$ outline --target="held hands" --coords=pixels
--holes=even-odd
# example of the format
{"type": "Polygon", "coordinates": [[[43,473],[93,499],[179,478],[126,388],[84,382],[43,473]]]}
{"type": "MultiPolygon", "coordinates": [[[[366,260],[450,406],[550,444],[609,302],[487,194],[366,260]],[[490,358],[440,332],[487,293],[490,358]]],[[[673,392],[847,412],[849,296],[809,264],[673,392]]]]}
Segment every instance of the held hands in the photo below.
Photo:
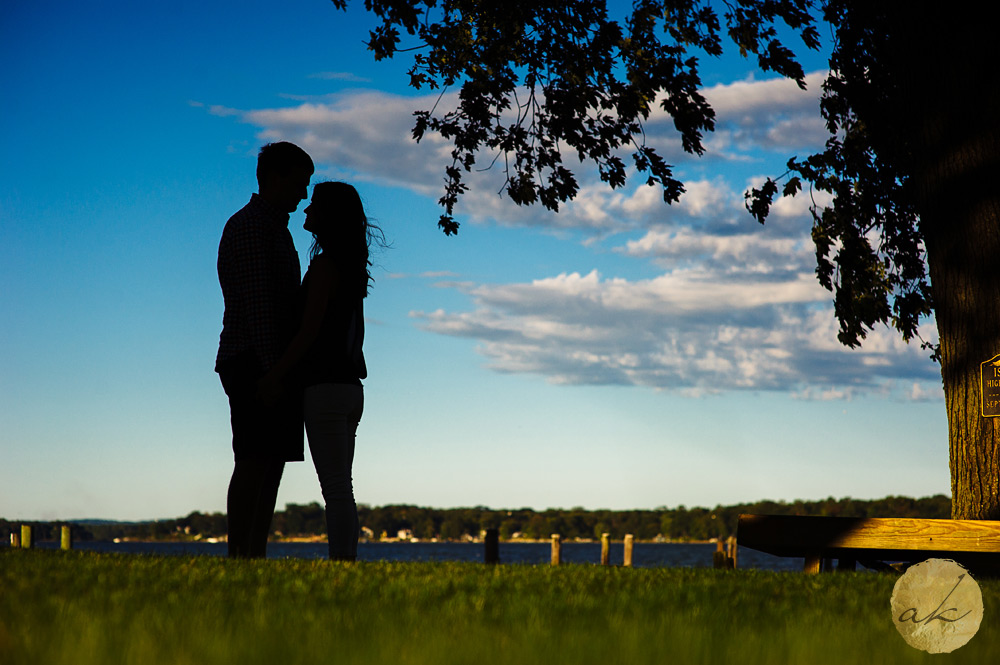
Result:
{"type": "Polygon", "coordinates": [[[283,388],[281,380],[276,376],[274,372],[269,372],[257,382],[257,400],[263,405],[269,407],[274,406],[279,400],[283,392],[283,388]]]}

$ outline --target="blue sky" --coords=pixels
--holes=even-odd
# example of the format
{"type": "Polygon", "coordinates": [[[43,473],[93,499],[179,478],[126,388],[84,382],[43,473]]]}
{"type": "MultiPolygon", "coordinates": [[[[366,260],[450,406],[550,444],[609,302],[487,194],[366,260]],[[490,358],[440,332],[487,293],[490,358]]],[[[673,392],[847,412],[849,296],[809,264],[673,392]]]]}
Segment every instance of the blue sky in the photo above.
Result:
{"type": "MultiPolygon", "coordinates": [[[[887,330],[874,331],[860,351],[838,345],[830,295],[815,282],[807,199],[782,202],[764,228],[742,210],[742,191],[825,140],[817,102],[826,60],[819,53],[806,59],[810,87],[805,93],[734,56],[704,63],[705,93],[718,112],[718,126],[700,160],[682,153],[668,117],[651,117],[646,134],[688,186],[681,203],[667,208],[638,178],[612,192],[583,166],[580,197],[557,214],[517,207],[498,195],[499,172],[476,173],[458,211],[461,233],[448,239],[436,227],[446,144],[432,136],[417,146],[409,138],[412,111],[429,107],[428,96],[406,88],[407,60],[375,63],[361,42],[372,24],[358,1],[346,15],[324,0],[150,3],[74,2],[10,5],[0,26],[2,158],[0,168],[0,516],[20,519],[157,518],[224,509],[231,459],[227,401],[212,370],[223,309],[214,263],[223,223],[255,192],[255,150],[268,140],[292,140],[310,152],[319,167],[313,181],[342,178],[355,184],[393,246],[377,256],[376,286],[366,306],[369,377],[354,474],[357,500],[370,504],[407,503],[435,506],[638,508],[777,500],[949,493],[947,427],[937,365],[887,330]]],[[[287,467],[278,505],[322,500],[310,462],[287,467]]],[[[290,224],[304,267],[309,246],[301,206],[290,224]]],[[[932,320],[922,334],[936,338],[932,320]]]]}

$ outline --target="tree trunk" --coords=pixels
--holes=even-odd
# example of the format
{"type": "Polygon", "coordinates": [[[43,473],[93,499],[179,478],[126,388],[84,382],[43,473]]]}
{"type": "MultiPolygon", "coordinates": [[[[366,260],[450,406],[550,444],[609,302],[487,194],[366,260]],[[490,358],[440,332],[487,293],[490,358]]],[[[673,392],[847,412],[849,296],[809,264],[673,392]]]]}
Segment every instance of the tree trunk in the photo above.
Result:
{"type": "MultiPolygon", "coordinates": [[[[1000,418],[982,416],[980,365],[1000,353],[1000,273],[996,257],[1000,257],[1000,202],[982,190],[960,192],[966,188],[956,174],[951,185],[942,184],[936,193],[950,200],[954,209],[950,215],[944,210],[922,213],[922,228],[927,250],[941,351],[941,368],[948,419],[953,519],[1000,519],[1000,418]],[[955,205],[964,197],[974,197],[967,205],[955,205]]],[[[949,169],[967,171],[975,167],[975,155],[957,154],[949,169]]]]}
{"type": "Polygon", "coordinates": [[[981,410],[980,364],[1000,354],[1000,126],[1000,64],[989,22],[970,15],[942,20],[940,12],[916,12],[909,6],[904,8],[906,27],[896,32],[894,67],[901,70],[902,104],[896,108],[902,122],[912,130],[913,177],[931,281],[932,295],[941,348],[941,369],[948,418],[953,519],[1000,519],[1000,418],[984,417],[981,410]]]}

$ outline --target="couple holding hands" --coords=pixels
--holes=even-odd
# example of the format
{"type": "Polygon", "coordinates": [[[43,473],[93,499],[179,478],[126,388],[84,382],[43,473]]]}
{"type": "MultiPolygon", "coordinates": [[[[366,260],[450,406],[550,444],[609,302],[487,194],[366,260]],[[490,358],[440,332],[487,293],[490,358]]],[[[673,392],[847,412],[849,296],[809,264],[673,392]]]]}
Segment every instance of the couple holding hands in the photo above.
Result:
{"type": "Polygon", "coordinates": [[[325,502],[330,559],[356,559],[359,527],[351,477],[356,433],[364,403],[362,380],[368,376],[362,349],[364,337],[363,303],[372,283],[369,254],[372,242],[384,242],[380,229],[367,220],[359,194],[351,185],[338,182],[317,183],[305,212],[305,229],[314,235],[309,267],[300,285],[300,263],[288,228],[289,216],[304,198],[315,167],[307,153],[289,142],[267,144],[259,151],[257,167],[258,193],[226,222],[219,248],[218,271],[225,307],[216,366],[230,404],[235,466],[227,496],[228,552],[230,557],[264,557],[284,462],[304,460],[303,422],[325,502]]]}

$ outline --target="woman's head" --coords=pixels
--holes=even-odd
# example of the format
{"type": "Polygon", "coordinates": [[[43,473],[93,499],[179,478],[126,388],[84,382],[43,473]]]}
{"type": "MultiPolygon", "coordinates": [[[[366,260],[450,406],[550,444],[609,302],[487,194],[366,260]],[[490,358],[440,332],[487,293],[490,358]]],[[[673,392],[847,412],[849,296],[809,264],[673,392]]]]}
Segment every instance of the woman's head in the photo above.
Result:
{"type": "Polygon", "coordinates": [[[321,253],[330,253],[336,261],[340,270],[347,275],[358,279],[358,283],[363,285],[362,292],[366,296],[371,278],[370,272],[369,247],[379,230],[367,220],[360,196],[353,186],[342,182],[323,182],[315,185],[310,203],[305,209],[306,217],[304,228],[313,234],[314,240],[310,254],[311,258],[321,253]]]}
{"type": "Polygon", "coordinates": [[[353,186],[342,182],[323,182],[315,185],[310,203],[305,209],[306,219],[304,228],[319,238],[321,242],[324,237],[340,237],[359,227],[363,229],[367,221],[360,197],[353,186]]]}

